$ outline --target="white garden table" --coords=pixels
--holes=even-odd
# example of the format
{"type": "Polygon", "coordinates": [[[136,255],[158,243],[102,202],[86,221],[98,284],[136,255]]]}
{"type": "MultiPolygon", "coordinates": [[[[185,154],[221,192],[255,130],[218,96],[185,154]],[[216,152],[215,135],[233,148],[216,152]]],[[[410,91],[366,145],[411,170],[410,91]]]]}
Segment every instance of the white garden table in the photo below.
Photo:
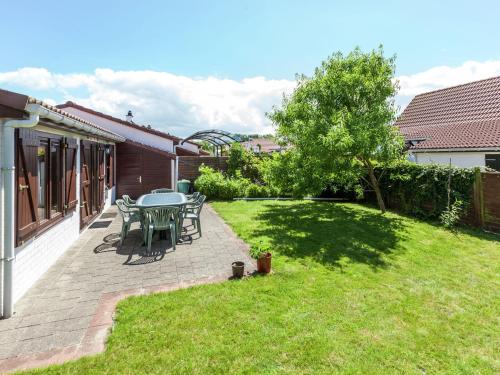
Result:
{"type": "MultiPolygon", "coordinates": [[[[155,207],[170,206],[179,207],[179,215],[183,210],[184,206],[188,203],[187,197],[182,193],[173,192],[171,193],[167,193],[145,194],[139,197],[136,201],[134,206],[140,209],[155,207]]],[[[176,220],[178,228],[177,233],[178,240],[181,234],[182,228],[180,228],[180,218],[177,216],[176,220]]],[[[147,230],[147,227],[142,229],[147,230]]],[[[160,235],[163,237],[163,233],[160,235]]]]}

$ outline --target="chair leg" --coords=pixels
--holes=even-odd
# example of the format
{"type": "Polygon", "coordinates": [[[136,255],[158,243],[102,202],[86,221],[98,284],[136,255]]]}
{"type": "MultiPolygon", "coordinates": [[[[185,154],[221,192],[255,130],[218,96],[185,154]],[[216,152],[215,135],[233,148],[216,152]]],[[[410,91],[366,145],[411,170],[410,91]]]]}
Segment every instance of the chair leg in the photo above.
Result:
{"type": "Polygon", "coordinates": [[[147,250],[148,255],[151,251],[151,246],[153,234],[154,231],[152,227],[149,227],[148,229],[148,233],[147,250]]]}
{"type": "Polygon", "coordinates": [[[201,227],[200,223],[200,219],[198,219],[200,218],[196,219],[196,225],[200,238],[202,235],[201,227]]]}
{"type": "Polygon", "coordinates": [[[175,224],[170,226],[170,230],[172,245],[174,251],[176,250],[177,234],[176,226],[175,224]]]}
{"type": "Polygon", "coordinates": [[[129,224],[124,222],[122,224],[122,229],[120,237],[120,245],[122,245],[127,235],[129,228],[129,224]]]}

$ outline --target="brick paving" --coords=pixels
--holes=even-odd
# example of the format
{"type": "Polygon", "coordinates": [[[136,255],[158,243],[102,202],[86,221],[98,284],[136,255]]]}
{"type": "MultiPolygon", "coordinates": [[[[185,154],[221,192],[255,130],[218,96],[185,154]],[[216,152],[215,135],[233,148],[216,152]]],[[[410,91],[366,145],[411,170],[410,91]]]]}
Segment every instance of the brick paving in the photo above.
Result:
{"type": "Polygon", "coordinates": [[[119,246],[119,233],[121,229],[121,219],[115,207],[111,207],[92,225],[81,236],[15,306],[16,313],[12,318],[0,321],[0,372],[55,363],[102,351],[107,332],[112,323],[112,315],[116,304],[120,299],[130,295],[173,290],[198,284],[227,280],[231,275],[231,262],[238,260],[245,261],[247,273],[253,272],[256,268],[247,253],[247,247],[207,204],[203,209],[201,219],[203,236],[199,237],[190,226],[183,236],[183,240],[174,251],[169,240],[159,240],[155,237],[151,254],[144,254],[139,226],[134,224],[123,245],[119,246]]]}

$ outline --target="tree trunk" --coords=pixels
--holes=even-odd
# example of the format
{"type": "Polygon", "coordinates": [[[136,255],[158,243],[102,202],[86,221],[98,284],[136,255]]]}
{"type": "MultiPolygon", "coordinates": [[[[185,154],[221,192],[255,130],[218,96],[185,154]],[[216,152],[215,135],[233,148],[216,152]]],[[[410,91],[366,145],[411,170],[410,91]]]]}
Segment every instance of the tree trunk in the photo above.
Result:
{"type": "Polygon", "coordinates": [[[385,204],[383,200],[379,185],[374,173],[374,169],[373,166],[369,160],[368,160],[364,163],[367,167],[369,175],[370,182],[375,192],[378,204],[380,209],[382,213],[386,212],[385,204]]]}

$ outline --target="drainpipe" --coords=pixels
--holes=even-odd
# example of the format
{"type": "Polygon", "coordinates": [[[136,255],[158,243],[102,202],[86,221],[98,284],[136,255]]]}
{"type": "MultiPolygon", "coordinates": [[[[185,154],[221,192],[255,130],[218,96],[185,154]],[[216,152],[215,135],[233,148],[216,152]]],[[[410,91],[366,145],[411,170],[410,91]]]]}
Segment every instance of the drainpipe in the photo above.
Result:
{"type": "Polygon", "coordinates": [[[2,256],[4,283],[3,297],[3,310],[2,314],[3,318],[10,318],[13,313],[13,284],[15,252],[14,240],[15,234],[15,147],[15,141],[14,136],[15,128],[28,128],[36,126],[39,121],[40,115],[40,111],[34,111],[29,114],[29,119],[15,120],[9,120],[3,123],[2,130],[2,146],[3,150],[1,170],[2,174],[3,192],[1,206],[4,208],[2,217],[3,229],[3,252],[2,256]]]}
{"type": "Polygon", "coordinates": [[[178,163],[179,157],[177,154],[177,149],[178,145],[174,145],[174,154],[176,155],[175,162],[174,180],[174,184],[173,188],[176,192],[177,191],[178,173],[178,163]]]}

